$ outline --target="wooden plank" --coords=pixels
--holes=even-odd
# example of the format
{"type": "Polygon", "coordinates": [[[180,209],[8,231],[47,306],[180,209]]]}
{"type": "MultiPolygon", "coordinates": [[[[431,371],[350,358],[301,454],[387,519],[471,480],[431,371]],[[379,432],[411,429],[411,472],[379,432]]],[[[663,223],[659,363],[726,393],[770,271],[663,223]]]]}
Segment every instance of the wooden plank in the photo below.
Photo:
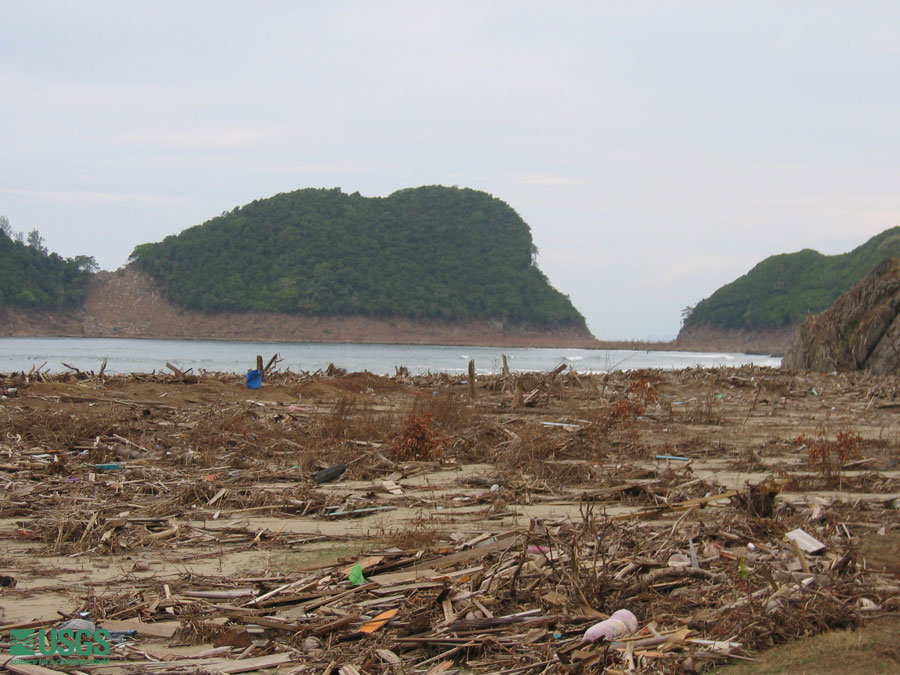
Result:
{"type": "Polygon", "coordinates": [[[429,567],[422,567],[414,566],[412,569],[402,572],[391,573],[376,575],[369,577],[369,581],[382,586],[393,586],[421,580],[429,580],[439,574],[436,570],[429,567]]]}
{"type": "Polygon", "coordinates": [[[345,591],[303,604],[302,606],[305,611],[310,611],[319,607],[330,604],[338,600],[363,591],[367,591],[378,584],[371,582],[350,589],[345,591]]]}
{"type": "Polygon", "coordinates": [[[245,615],[233,617],[236,620],[246,624],[250,624],[291,632],[295,632],[301,629],[300,625],[278,617],[272,616],[263,616],[245,615]]]}
{"type": "Polygon", "coordinates": [[[137,620],[103,620],[99,623],[101,627],[111,631],[136,631],[138,635],[150,637],[167,638],[172,638],[181,624],[177,621],[166,621],[154,623],[147,623],[137,620]]]}
{"type": "Polygon", "coordinates": [[[387,649],[376,649],[376,653],[382,661],[391,666],[398,666],[402,664],[402,661],[398,655],[392,651],[387,649]]]}
{"type": "Polygon", "coordinates": [[[343,569],[341,573],[345,576],[349,575],[351,571],[356,565],[360,565],[364,573],[381,563],[385,556],[369,556],[343,569]]]}
{"type": "Polygon", "coordinates": [[[793,542],[803,551],[807,553],[815,553],[825,549],[826,545],[816,539],[798,527],[797,529],[787,532],[784,536],[793,542]]]}
{"type": "MultiPolygon", "coordinates": [[[[423,582],[400,584],[392,586],[387,586],[379,588],[373,588],[371,591],[372,594],[380,596],[388,596],[397,593],[409,591],[440,587],[444,585],[442,582],[434,582],[429,581],[423,582]]],[[[388,576],[387,574],[384,575],[376,575],[380,578],[388,576]]]]}
{"type": "Polygon", "coordinates": [[[383,612],[364,624],[360,629],[360,633],[373,633],[385,625],[389,621],[399,612],[399,608],[395,608],[383,612]]]}
{"type": "Polygon", "coordinates": [[[23,675],[60,675],[63,671],[56,670],[37,665],[31,665],[22,663],[16,664],[10,662],[14,659],[18,660],[18,657],[13,657],[9,655],[0,655],[0,668],[3,668],[11,672],[23,675]]]}
{"type": "Polygon", "coordinates": [[[52,625],[58,622],[59,618],[53,619],[39,620],[1,625],[0,626],[0,634],[5,633],[12,629],[17,629],[34,628],[52,625]]]}
{"type": "Polygon", "coordinates": [[[478,546],[470,550],[462,551],[445,556],[435,561],[428,562],[429,564],[438,569],[454,566],[460,563],[483,557],[491,553],[502,550],[514,545],[514,542],[508,540],[516,537],[520,534],[517,530],[495,535],[496,541],[478,546]]]}
{"type": "Polygon", "coordinates": [[[206,666],[208,670],[218,673],[239,673],[265,669],[291,662],[293,657],[290,653],[281,653],[260,657],[237,660],[226,663],[206,666]]]}
{"type": "Polygon", "coordinates": [[[232,589],[216,591],[208,591],[194,590],[184,591],[182,595],[193,598],[216,600],[223,600],[236,599],[250,596],[254,596],[258,594],[258,589],[244,588],[246,589],[232,589]]]}
{"type": "MultiPolygon", "coordinates": [[[[318,580],[315,576],[311,576],[280,586],[275,589],[253,599],[247,605],[253,605],[264,606],[263,603],[271,597],[281,594],[287,590],[293,591],[293,595],[304,592],[316,587],[318,584],[318,580]]],[[[281,598],[275,602],[280,602],[285,598],[281,598]]]]}
{"type": "Polygon", "coordinates": [[[398,594],[380,597],[365,601],[355,603],[355,606],[360,608],[369,607],[377,607],[378,605],[395,603],[400,602],[405,600],[407,596],[404,594],[398,594]]]}

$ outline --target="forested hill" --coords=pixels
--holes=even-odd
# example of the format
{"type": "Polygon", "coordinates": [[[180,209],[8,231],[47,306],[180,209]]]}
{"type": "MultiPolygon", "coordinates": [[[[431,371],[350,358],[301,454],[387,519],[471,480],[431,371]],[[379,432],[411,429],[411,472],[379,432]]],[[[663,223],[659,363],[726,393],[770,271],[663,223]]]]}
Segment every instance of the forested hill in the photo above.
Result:
{"type": "Polygon", "coordinates": [[[784,327],[799,323],[810,312],[815,314],[825,310],[884,259],[900,256],[900,227],[894,227],[883,232],[852,251],[844,254],[829,256],[807,249],[794,253],[771,256],[761,262],[745,275],[719,289],[711,296],[699,302],[686,318],[684,328],[691,329],[707,326],[728,330],[755,330],[784,327]]]}
{"type": "Polygon", "coordinates": [[[175,304],[209,312],[254,310],[315,315],[358,315],[428,319],[494,319],[585,327],[585,321],[566,296],[553,288],[534,262],[535,250],[529,227],[509,205],[487,194],[474,190],[433,186],[401,190],[383,198],[369,198],[335,189],[304,189],[252,202],[161,241],[136,246],[131,263],[160,282],[175,304]]]}
{"type": "Polygon", "coordinates": [[[5,217],[0,216],[0,310],[7,306],[25,309],[59,309],[79,306],[84,299],[88,283],[97,266],[93,258],[89,256],[78,256],[67,259],[49,251],[37,230],[33,230],[26,236],[22,233],[14,233],[5,217]]]}

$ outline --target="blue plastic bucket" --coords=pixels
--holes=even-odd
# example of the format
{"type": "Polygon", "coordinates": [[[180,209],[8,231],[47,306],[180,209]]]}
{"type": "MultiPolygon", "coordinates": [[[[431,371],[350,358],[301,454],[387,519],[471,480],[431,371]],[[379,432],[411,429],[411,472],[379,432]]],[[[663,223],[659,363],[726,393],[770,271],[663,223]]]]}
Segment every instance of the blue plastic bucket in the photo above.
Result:
{"type": "Polygon", "coordinates": [[[258,389],[261,387],[262,379],[262,375],[259,370],[255,369],[255,370],[248,371],[246,378],[246,387],[253,389],[258,389]]]}

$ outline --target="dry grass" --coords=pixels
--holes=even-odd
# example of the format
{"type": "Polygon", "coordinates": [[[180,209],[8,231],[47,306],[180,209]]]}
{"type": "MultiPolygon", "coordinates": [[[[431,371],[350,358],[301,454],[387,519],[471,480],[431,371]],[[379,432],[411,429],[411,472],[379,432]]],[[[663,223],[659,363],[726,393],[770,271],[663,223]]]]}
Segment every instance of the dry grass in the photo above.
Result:
{"type": "Polygon", "coordinates": [[[900,619],[894,617],[874,621],[856,630],[833,631],[801,639],[755,655],[759,662],[726,667],[716,671],[725,675],[772,675],[779,674],[802,675],[868,675],[880,673],[891,674],[900,672],[900,645],[897,640],[900,633],[900,619]]]}
{"type": "Polygon", "coordinates": [[[805,447],[808,457],[808,464],[814,469],[819,472],[828,486],[838,483],[842,466],[857,455],[861,440],[860,435],[848,428],[841,428],[836,431],[834,439],[827,438],[827,429],[824,424],[817,430],[816,436],[801,435],[797,440],[798,445],[805,447]]]}
{"type": "Polygon", "coordinates": [[[439,459],[443,454],[443,446],[441,436],[437,433],[431,411],[421,411],[415,407],[410,412],[403,427],[395,437],[389,448],[389,454],[397,462],[418,461],[433,461],[439,459]]]}

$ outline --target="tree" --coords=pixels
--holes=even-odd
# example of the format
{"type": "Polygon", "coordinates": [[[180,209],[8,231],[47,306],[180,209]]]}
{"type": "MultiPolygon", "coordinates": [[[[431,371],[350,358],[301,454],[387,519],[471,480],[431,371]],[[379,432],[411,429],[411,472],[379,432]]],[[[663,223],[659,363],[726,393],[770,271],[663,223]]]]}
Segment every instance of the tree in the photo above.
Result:
{"type": "Polygon", "coordinates": [[[799,323],[809,312],[818,313],[831,306],[837,298],[848,290],[886,258],[900,257],[900,227],[893,227],[873,237],[850,252],[827,256],[811,249],[806,249],[792,253],[773,255],[763,260],[742,276],[716,290],[711,296],[698,302],[693,310],[684,320],[684,327],[707,325],[729,330],[762,329],[786,326],[799,323]]]}
{"type": "Polygon", "coordinates": [[[75,266],[79,272],[95,273],[99,270],[99,266],[93,256],[79,255],[72,258],[67,259],[67,262],[75,266]]]}
{"type": "Polygon", "coordinates": [[[0,231],[4,235],[10,239],[13,239],[14,235],[8,219],[5,215],[0,215],[0,231]]]}
{"type": "Polygon", "coordinates": [[[44,240],[37,229],[32,229],[27,236],[27,245],[37,251],[45,255],[49,252],[44,244],[44,240]]]}
{"type": "Polygon", "coordinates": [[[0,304],[25,307],[45,307],[50,308],[73,307],[83,302],[91,275],[91,270],[96,268],[96,263],[91,256],[79,256],[73,259],[65,259],[55,253],[47,253],[39,234],[32,232],[29,245],[0,235],[0,269],[4,272],[0,277],[0,304]]]}
{"type": "Polygon", "coordinates": [[[551,286],[534,262],[536,251],[528,226],[510,206],[482,192],[432,186],[399,191],[383,199],[345,195],[339,190],[301,190],[256,201],[157,243],[137,246],[129,261],[163,283],[176,304],[206,311],[237,310],[295,311],[308,314],[327,314],[426,317],[498,317],[510,321],[558,322],[584,326],[584,319],[565,296],[551,286]]]}

